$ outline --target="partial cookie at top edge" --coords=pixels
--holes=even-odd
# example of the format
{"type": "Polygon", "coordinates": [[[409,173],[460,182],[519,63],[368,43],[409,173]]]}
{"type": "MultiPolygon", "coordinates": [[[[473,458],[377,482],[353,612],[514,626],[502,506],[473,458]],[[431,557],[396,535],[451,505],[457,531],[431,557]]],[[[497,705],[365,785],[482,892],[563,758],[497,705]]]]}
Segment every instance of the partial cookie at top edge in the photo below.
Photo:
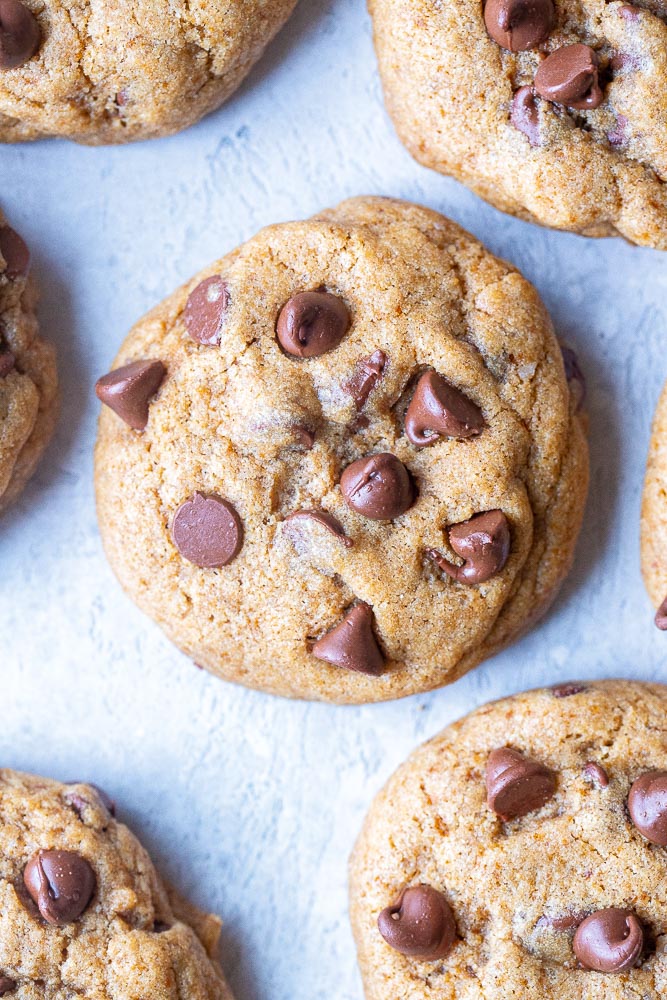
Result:
{"type": "Polygon", "coordinates": [[[220,106],[237,88],[296,6],[296,0],[223,0],[215,5],[153,0],[135,0],[129,18],[126,0],[107,0],[103,3],[47,0],[0,0],[2,27],[0,38],[0,141],[13,142],[50,136],[69,138],[87,144],[120,143],[169,135],[188,127],[220,106]]]}
{"type": "Polygon", "coordinates": [[[667,102],[664,97],[667,74],[667,24],[656,4],[599,3],[544,0],[532,5],[519,0],[420,1],[407,5],[398,0],[368,0],[387,106],[402,141],[419,162],[460,180],[499,209],[537,223],[592,236],[620,235],[637,244],[667,249],[667,102]]]}

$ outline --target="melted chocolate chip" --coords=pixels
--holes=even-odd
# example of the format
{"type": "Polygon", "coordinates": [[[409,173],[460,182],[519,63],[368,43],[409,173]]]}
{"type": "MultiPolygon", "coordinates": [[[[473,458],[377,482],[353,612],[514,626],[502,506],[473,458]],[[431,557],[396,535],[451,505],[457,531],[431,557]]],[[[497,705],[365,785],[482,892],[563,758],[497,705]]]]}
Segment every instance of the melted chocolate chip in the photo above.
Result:
{"type": "Polygon", "coordinates": [[[4,260],[4,276],[12,281],[28,276],[30,265],[30,253],[26,244],[20,235],[8,225],[0,226],[0,254],[4,260]]]}
{"type": "Polygon", "coordinates": [[[294,427],[295,441],[306,450],[311,450],[315,444],[316,436],[315,432],[303,426],[299,425],[294,427]]]}
{"type": "Polygon", "coordinates": [[[151,400],[161,386],[166,374],[165,366],[159,361],[135,361],[112,371],[98,380],[95,387],[96,394],[99,400],[111,409],[130,427],[140,431],[146,428],[149,416],[149,405],[151,400]]]}
{"type": "Polygon", "coordinates": [[[341,476],[340,485],[344,500],[351,509],[371,519],[378,520],[388,520],[396,518],[405,513],[414,503],[415,493],[406,467],[392,453],[381,453],[357,460],[347,467],[341,476]]]}
{"type": "Polygon", "coordinates": [[[171,529],[172,538],[180,554],[190,562],[202,568],[217,568],[225,566],[235,558],[241,550],[243,542],[243,526],[239,516],[232,504],[218,495],[195,492],[193,496],[183,502],[174,514],[171,529]]]}
{"type": "Polygon", "coordinates": [[[558,933],[567,933],[575,930],[586,916],[586,913],[574,913],[555,916],[543,915],[536,922],[536,928],[548,928],[558,933]]]}
{"type": "Polygon", "coordinates": [[[223,322],[230,301],[229,290],[227,285],[220,275],[214,275],[201,282],[189,295],[184,312],[184,322],[189,336],[197,343],[208,346],[218,346],[221,341],[223,322]]]}
{"type": "Polygon", "coordinates": [[[592,761],[590,761],[585,764],[584,771],[585,776],[600,787],[605,789],[609,784],[609,778],[604,768],[599,763],[592,761]]]}
{"type": "Polygon", "coordinates": [[[17,984],[14,980],[7,976],[2,975],[0,978],[0,998],[6,994],[12,992],[16,988],[17,984]]]}
{"type": "Polygon", "coordinates": [[[536,147],[540,145],[539,122],[539,112],[534,90],[532,86],[525,86],[518,89],[513,96],[510,107],[510,120],[513,126],[527,137],[531,146],[536,147]]]}
{"type": "Polygon", "coordinates": [[[575,412],[579,412],[582,408],[586,397],[586,380],[579,364],[578,357],[574,350],[567,346],[561,346],[564,367],[566,376],[572,397],[575,403],[575,412]]]}
{"type": "Polygon", "coordinates": [[[339,540],[346,547],[352,547],[354,541],[347,536],[341,523],[331,514],[325,511],[313,509],[304,509],[292,513],[285,518],[285,526],[289,527],[290,522],[300,519],[312,520],[323,526],[339,540]]]}
{"type": "Polygon", "coordinates": [[[350,317],[347,307],[341,298],[326,292],[315,291],[300,293],[291,298],[282,309],[278,319],[276,331],[278,341],[286,353],[298,358],[311,358],[325,354],[338,346],[349,329],[350,317]]]}
{"type": "Polygon", "coordinates": [[[629,120],[621,114],[617,114],[616,119],[616,126],[607,135],[608,141],[612,147],[617,148],[624,145],[629,140],[629,120]]]}
{"type": "Polygon", "coordinates": [[[555,12],[553,0],[487,0],[484,9],[484,18],[487,30],[492,39],[502,47],[514,52],[535,48],[547,39],[555,23],[555,12]]]}
{"type": "Polygon", "coordinates": [[[0,379],[5,378],[15,369],[15,356],[9,351],[0,349],[0,379]]]}
{"type": "Polygon", "coordinates": [[[405,889],[395,904],[383,910],[378,917],[378,928],[385,941],[395,950],[404,955],[430,961],[445,957],[451,951],[456,939],[456,926],[452,911],[445,897],[431,886],[423,884],[405,889]]]}
{"type": "Polygon", "coordinates": [[[583,771],[584,775],[594,784],[601,788],[606,788],[609,784],[609,778],[604,768],[598,763],[594,761],[590,761],[585,764],[583,771]]]}
{"type": "Polygon", "coordinates": [[[642,952],[644,941],[643,928],[637,917],[631,911],[617,908],[608,908],[593,913],[582,922],[578,928],[573,941],[573,949],[576,956],[585,969],[606,973],[619,973],[633,967],[642,952]]]}
{"type": "Polygon", "coordinates": [[[90,797],[85,794],[85,790],[92,789],[95,797],[107,811],[111,816],[115,817],[116,813],[116,807],[115,803],[105,791],[95,784],[73,781],[67,783],[71,785],[82,786],[82,790],[73,790],[65,793],[65,801],[72,807],[80,818],[84,810],[88,807],[96,804],[90,797]]]}
{"type": "Polygon", "coordinates": [[[60,850],[40,850],[28,863],[24,871],[24,883],[30,895],[37,906],[43,918],[50,924],[62,926],[78,919],[88,906],[95,890],[96,881],[94,872],[88,861],[75,852],[60,850]]]}
{"type": "Polygon", "coordinates": [[[633,823],[637,830],[649,841],[662,847],[667,846],[667,771],[662,770],[648,771],[638,778],[632,785],[628,799],[628,809],[633,823]]]}
{"type": "Polygon", "coordinates": [[[501,572],[505,565],[509,556],[511,544],[509,524],[502,511],[493,510],[476,515],[467,521],[453,526],[448,531],[449,543],[455,553],[465,560],[462,566],[451,564],[438,550],[430,549],[425,552],[426,556],[434,561],[438,567],[458,582],[470,585],[476,585],[484,582],[501,572]]]}
{"type": "Polygon", "coordinates": [[[564,105],[575,110],[592,110],[600,106],[604,97],[598,78],[598,57],[593,49],[581,43],[558,48],[540,65],[535,75],[534,86],[537,93],[546,100],[564,105]]]}
{"type": "Polygon", "coordinates": [[[583,692],[587,689],[584,684],[577,682],[565,682],[551,688],[551,692],[555,698],[561,698],[570,697],[583,692]]]}
{"type": "Polygon", "coordinates": [[[667,631],[667,596],[658,609],[655,615],[654,621],[657,628],[663,631],[667,631]]]}
{"type": "Polygon", "coordinates": [[[434,444],[441,437],[464,439],[480,434],[485,424],[480,408],[458,389],[452,385],[436,372],[430,371],[421,376],[406,413],[405,422],[406,435],[412,444],[420,448],[434,444]]]}
{"type": "Polygon", "coordinates": [[[26,5],[18,0],[0,0],[0,70],[10,70],[22,65],[31,59],[39,47],[41,40],[41,33],[38,21],[26,5]]]}
{"type": "Polygon", "coordinates": [[[373,390],[382,377],[387,363],[387,356],[383,351],[377,350],[367,358],[357,362],[355,373],[345,385],[345,389],[353,398],[358,412],[363,408],[373,390]]]}
{"type": "Polygon", "coordinates": [[[556,789],[556,776],[553,771],[544,765],[527,757],[508,747],[504,747],[493,751],[488,757],[486,771],[487,804],[502,820],[510,820],[524,816],[531,812],[541,808],[554,794],[556,789]]]}
{"type": "Polygon", "coordinates": [[[351,609],[342,621],[312,646],[311,653],[317,658],[346,669],[376,676],[382,673],[384,666],[384,658],[373,632],[373,613],[368,604],[360,603],[351,609]]]}

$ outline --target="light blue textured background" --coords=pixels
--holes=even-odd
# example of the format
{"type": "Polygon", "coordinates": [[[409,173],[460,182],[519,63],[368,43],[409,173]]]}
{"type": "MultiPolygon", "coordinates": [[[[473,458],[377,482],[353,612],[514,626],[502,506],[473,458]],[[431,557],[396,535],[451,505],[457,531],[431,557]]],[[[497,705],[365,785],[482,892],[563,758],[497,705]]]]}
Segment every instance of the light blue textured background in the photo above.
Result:
{"type": "Polygon", "coordinates": [[[67,778],[92,778],[118,799],[121,815],[137,831],[173,882],[225,918],[224,962],[239,1000],[360,1000],[361,992],[346,911],[346,859],[371,797],[410,750],[445,724],[487,699],[561,678],[620,676],[667,680],[667,637],[655,631],[639,574],[638,531],[641,485],[652,410],[666,371],[667,256],[612,241],[590,241],[529,226],[499,214],[455,183],[416,166],[400,146],[382,107],[364,0],[303,0],[293,20],[234,99],[200,125],[173,139],[115,149],[87,149],[55,142],[0,149],[0,202],[30,244],[42,291],[41,322],[58,346],[64,405],[58,434],[35,479],[13,511],[0,522],[0,760],[6,765],[67,778]],[[97,407],[91,388],[96,376],[106,371],[126,330],[141,314],[197,270],[270,222],[304,217],[347,196],[370,192],[411,198],[447,213],[521,268],[542,292],[560,335],[576,346],[589,379],[593,489],[573,574],[549,617],[527,637],[447,690],[389,705],[353,709],[291,703],[228,686],[195,669],[122,594],[103,558],[93,508],[92,455],[97,407]]]}

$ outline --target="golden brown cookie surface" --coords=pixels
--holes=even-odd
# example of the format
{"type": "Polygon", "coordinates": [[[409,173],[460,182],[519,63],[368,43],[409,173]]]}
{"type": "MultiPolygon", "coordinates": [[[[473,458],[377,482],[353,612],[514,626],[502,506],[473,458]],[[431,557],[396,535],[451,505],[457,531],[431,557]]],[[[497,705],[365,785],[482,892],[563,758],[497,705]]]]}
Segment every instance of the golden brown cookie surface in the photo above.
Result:
{"type": "Polygon", "coordinates": [[[49,136],[65,137],[90,144],[119,143],[171,134],[189,126],[222,104],[236,89],[295,7],[297,0],[220,0],[216,3],[157,0],[93,0],[1,0],[0,17],[5,33],[0,38],[0,141],[10,142],[49,136]]]}
{"type": "Polygon", "coordinates": [[[641,517],[641,556],[644,581],[650,597],[657,610],[655,621],[659,628],[667,630],[667,539],[667,387],[664,387],[654,417],[644,486],[641,517]]]}
{"type": "Polygon", "coordinates": [[[663,4],[558,0],[485,0],[414,0],[369,0],[387,105],[402,140],[419,162],[459,179],[499,209],[542,224],[595,236],[620,234],[635,243],[667,249],[667,103],[664,97],[667,74],[667,27],[663,4]]]}
{"type": "Polygon", "coordinates": [[[562,685],[523,694],[481,707],[417,750],[395,774],[372,806],[351,860],[351,914],[367,1000],[455,1000],[507,1000],[519,996],[528,1000],[626,1000],[631,997],[658,1000],[667,990],[667,963],[664,952],[667,911],[664,870],[667,835],[667,687],[633,682],[613,681],[562,685]]]}
{"type": "Polygon", "coordinates": [[[24,241],[8,224],[0,212],[0,513],[14,501],[32,474],[53,432],[58,408],[55,356],[52,347],[40,338],[35,313],[36,291],[29,276],[30,256],[24,241]]]}
{"type": "Polygon", "coordinates": [[[147,854],[129,829],[116,820],[114,804],[96,787],[79,783],[65,785],[50,780],[3,769],[0,773],[0,803],[2,850],[0,865],[0,993],[15,1000],[37,1000],[38,996],[62,1000],[76,995],[109,1000],[133,1000],[140,995],[161,1000],[177,1000],[185,996],[197,1000],[232,1000],[215,956],[221,921],[198,911],[165,888],[147,854]]]}
{"type": "Polygon", "coordinates": [[[150,313],[130,332],[112,372],[97,385],[104,406],[95,458],[99,521],[108,557],[126,590],[194,660],[220,676],[282,695],[346,702],[378,701],[423,691],[452,681],[509,641],[545,610],[570,564],[587,487],[587,456],[576,389],[569,393],[560,349],[535,289],[450,221],[426,209],[386,199],[359,198],[305,222],[271,227],[203,272],[150,313]]]}

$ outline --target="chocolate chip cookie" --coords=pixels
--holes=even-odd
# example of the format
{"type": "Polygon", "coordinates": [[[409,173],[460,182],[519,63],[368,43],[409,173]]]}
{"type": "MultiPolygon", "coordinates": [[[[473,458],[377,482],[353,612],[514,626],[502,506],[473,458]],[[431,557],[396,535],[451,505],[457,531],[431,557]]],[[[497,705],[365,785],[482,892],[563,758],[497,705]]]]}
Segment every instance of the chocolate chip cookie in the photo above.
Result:
{"type": "Polygon", "coordinates": [[[387,105],[402,141],[421,163],[459,179],[496,207],[531,221],[592,236],[621,235],[635,243],[667,250],[667,18],[663,2],[642,0],[632,4],[617,0],[413,0],[369,0],[387,105]]]}
{"type": "Polygon", "coordinates": [[[48,136],[65,137],[89,144],[119,143],[168,135],[180,131],[221,105],[236,89],[296,5],[296,0],[220,0],[216,3],[159,0],[75,0],[0,0],[0,141],[11,142],[48,136]]]}
{"type": "Polygon", "coordinates": [[[667,630],[667,385],[665,385],[655,412],[644,487],[641,517],[641,556],[644,581],[651,599],[656,608],[655,623],[660,630],[667,630]]]}
{"type": "Polygon", "coordinates": [[[0,212],[0,513],[14,501],[32,474],[53,432],[58,408],[57,375],[53,348],[40,338],[35,314],[36,292],[29,275],[30,255],[25,242],[6,222],[0,212]]]}
{"type": "Polygon", "coordinates": [[[351,859],[351,914],[367,1000],[456,1000],[538,1000],[660,1000],[667,992],[667,889],[664,876],[667,839],[667,687],[633,682],[567,684],[518,695],[478,709],[417,750],[395,774],[373,804],[351,859]]]}
{"type": "Polygon", "coordinates": [[[215,956],[220,926],[218,918],[203,914],[164,886],[148,855],[129,829],[116,819],[114,803],[97,787],[80,783],[65,784],[4,769],[0,771],[0,839],[0,995],[17,1000],[34,1000],[39,997],[61,1000],[77,996],[111,1000],[134,1000],[148,996],[157,1000],[233,1000],[215,956]]]}
{"type": "Polygon", "coordinates": [[[571,562],[587,486],[587,452],[583,430],[581,373],[570,351],[563,357],[538,294],[512,267],[494,258],[474,238],[432,211],[388,199],[358,198],[307,221],[271,227],[212,265],[155,309],[131,331],[111,372],[100,379],[96,390],[104,404],[95,459],[99,522],[109,560],[127,591],[197,663],[226,678],[282,695],[346,702],[379,701],[450,683],[512,639],[546,610],[571,562]]]}

